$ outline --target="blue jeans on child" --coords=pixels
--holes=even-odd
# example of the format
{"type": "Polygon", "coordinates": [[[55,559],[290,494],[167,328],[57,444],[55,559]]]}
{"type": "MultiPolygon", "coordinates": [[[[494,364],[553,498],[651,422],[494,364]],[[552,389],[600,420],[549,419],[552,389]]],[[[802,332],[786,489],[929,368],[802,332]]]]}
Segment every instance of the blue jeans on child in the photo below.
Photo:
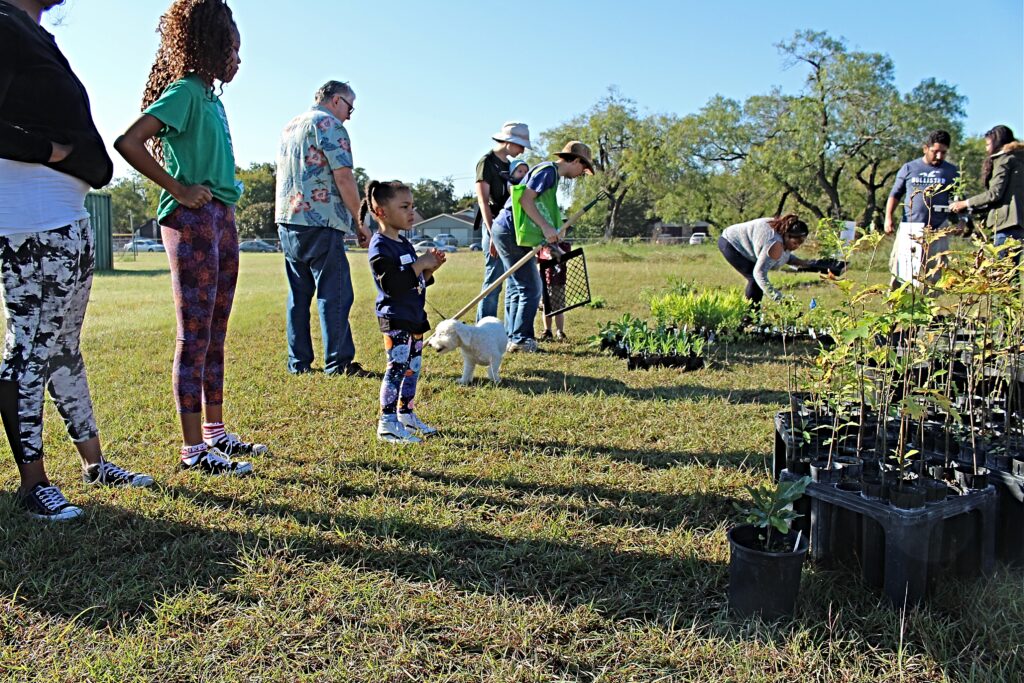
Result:
{"type": "Polygon", "coordinates": [[[285,259],[285,267],[289,285],[289,294],[287,302],[287,338],[289,350],[288,371],[294,373],[308,372],[314,359],[310,325],[310,307],[314,294],[317,299],[323,342],[324,373],[329,374],[343,373],[356,354],[348,317],[354,299],[349,265],[343,241],[344,232],[331,228],[279,224],[278,230],[285,259]]]}
{"type": "MultiPolygon", "coordinates": [[[[506,280],[506,308],[505,328],[510,341],[517,344],[529,339],[535,339],[534,323],[542,295],[542,286],[536,256],[521,267],[506,280]]],[[[492,238],[505,270],[509,270],[519,260],[531,252],[530,248],[522,247],[517,244],[514,229],[495,222],[492,226],[492,238]]]]}

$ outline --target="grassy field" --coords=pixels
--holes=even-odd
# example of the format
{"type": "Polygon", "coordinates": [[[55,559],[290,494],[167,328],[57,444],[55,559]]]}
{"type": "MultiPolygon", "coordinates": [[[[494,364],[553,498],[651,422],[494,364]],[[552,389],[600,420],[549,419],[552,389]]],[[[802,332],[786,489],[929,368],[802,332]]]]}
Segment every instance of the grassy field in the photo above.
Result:
{"type": "MultiPolygon", "coordinates": [[[[426,353],[418,412],[444,432],[420,446],[395,447],[375,441],[378,380],[287,375],[283,316],[286,291],[281,255],[245,254],[229,335],[226,416],[231,429],[271,445],[275,456],[255,459],[255,477],[214,480],[176,470],[179,438],[169,384],[175,320],[164,256],[149,253],[96,280],[83,343],[99,422],[110,458],[158,478],[153,491],[86,490],[57,414],[47,407],[46,439],[51,477],[88,515],[75,523],[48,527],[23,518],[14,502],[15,469],[4,467],[0,492],[0,677],[18,681],[1021,681],[1024,674],[1024,584],[1019,573],[1002,570],[986,581],[943,585],[928,607],[901,615],[848,574],[806,568],[796,620],[776,626],[731,621],[726,611],[727,528],[739,519],[731,503],[746,496],[742,485],[762,482],[773,441],[771,417],[786,399],[781,346],[732,347],[701,372],[627,371],[624,362],[588,349],[585,340],[604,320],[647,312],[646,297],[677,277],[707,285],[740,285],[711,244],[698,247],[588,247],[592,288],[608,305],[568,314],[569,341],[545,344],[541,354],[507,356],[501,385],[457,386],[460,358],[426,353]]],[[[351,253],[356,291],[353,324],[360,363],[382,370],[383,352],[372,311],[373,290],[362,252],[351,253]]],[[[480,255],[467,252],[452,255],[428,295],[434,306],[450,315],[479,290],[480,255]]],[[[796,296],[834,303],[837,294],[810,276],[778,278],[796,296]]]]}

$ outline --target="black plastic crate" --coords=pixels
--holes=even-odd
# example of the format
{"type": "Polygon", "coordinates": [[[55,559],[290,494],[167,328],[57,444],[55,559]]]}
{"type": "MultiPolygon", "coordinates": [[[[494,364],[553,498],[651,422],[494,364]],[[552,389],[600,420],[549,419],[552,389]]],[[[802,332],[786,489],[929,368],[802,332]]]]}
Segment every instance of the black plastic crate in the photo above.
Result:
{"type": "MultiPolygon", "coordinates": [[[[837,484],[811,483],[796,509],[806,515],[797,524],[809,534],[811,559],[826,566],[840,565],[859,569],[866,584],[881,588],[895,606],[921,603],[943,575],[971,577],[989,574],[994,566],[998,498],[995,486],[949,497],[916,509],[903,510],[878,499],[865,498],[860,492],[839,490],[837,484]]],[[[783,469],[780,479],[789,480],[799,477],[783,469]]]]}

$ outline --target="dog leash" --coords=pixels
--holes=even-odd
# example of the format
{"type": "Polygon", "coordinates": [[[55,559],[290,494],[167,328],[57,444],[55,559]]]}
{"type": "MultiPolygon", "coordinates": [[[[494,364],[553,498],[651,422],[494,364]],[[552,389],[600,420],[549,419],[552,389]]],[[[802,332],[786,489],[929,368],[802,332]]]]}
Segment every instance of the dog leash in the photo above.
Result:
{"type": "Polygon", "coordinates": [[[447,320],[448,316],[444,314],[441,310],[428,301],[426,301],[427,306],[440,316],[442,320],[447,320]]]}

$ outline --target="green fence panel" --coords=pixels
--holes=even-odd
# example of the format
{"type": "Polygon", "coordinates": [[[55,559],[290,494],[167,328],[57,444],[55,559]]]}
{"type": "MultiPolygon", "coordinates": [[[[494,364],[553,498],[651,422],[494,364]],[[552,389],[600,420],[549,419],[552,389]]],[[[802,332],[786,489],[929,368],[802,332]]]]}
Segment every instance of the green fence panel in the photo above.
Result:
{"type": "Polygon", "coordinates": [[[89,213],[94,234],[95,250],[95,271],[108,271],[113,270],[112,223],[112,214],[111,195],[107,193],[91,192],[87,195],[85,205],[89,213]]]}

